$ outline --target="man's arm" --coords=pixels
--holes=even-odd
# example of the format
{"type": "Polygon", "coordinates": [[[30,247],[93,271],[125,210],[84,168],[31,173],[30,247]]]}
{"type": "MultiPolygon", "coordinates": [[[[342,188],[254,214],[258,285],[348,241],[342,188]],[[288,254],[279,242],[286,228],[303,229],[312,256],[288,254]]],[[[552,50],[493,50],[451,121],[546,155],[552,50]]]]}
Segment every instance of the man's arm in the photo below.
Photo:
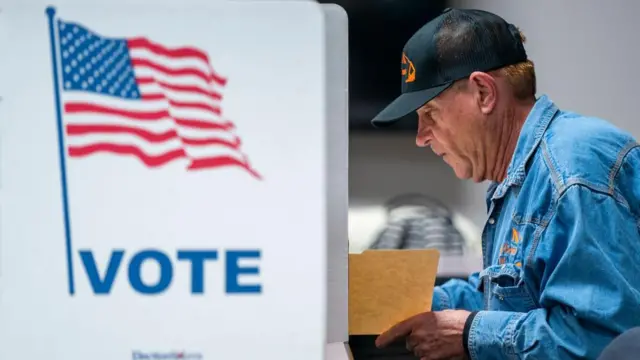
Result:
{"type": "Polygon", "coordinates": [[[448,309],[462,309],[470,311],[474,311],[481,310],[483,306],[483,297],[481,292],[476,289],[479,282],[479,273],[474,273],[466,281],[459,279],[451,279],[444,284],[435,288],[434,291],[432,305],[432,310],[436,311],[448,309]]]}
{"type": "Polygon", "coordinates": [[[617,334],[640,323],[640,237],[638,231],[638,223],[628,208],[620,204],[610,195],[593,191],[580,185],[571,185],[559,199],[557,211],[551,219],[538,244],[538,249],[545,247],[549,255],[544,258],[534,257],[535,264],[544,268],[540,282],[541,289],[540,308],[526,313],[491,311],[479,311],[471,322],[467,342],[469,354],[472,360],[481,359],[595,359],[603,349],[617,334]]]}

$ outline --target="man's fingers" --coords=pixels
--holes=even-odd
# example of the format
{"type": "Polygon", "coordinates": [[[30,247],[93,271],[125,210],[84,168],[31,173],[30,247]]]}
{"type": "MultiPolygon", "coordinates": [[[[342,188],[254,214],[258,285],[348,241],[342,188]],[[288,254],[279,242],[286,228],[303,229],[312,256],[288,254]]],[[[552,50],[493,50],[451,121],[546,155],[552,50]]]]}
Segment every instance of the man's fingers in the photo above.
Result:
{"type": "Polygon", "coordinates": [[[413,325],[415,321],[415,316],[403,321],[395,325],[388,330],[377,337],[376,342],[376,346],[379,348],[385,347],[399,338],[407,335],[411,332],[413,325]]]}
{"type": "Polygon", "coordinates": [[[412,336],[407,336],[406,339],[406,347],[408,351],[412,352],[414,348],[415,348],[417,344],[411,337],[412,336]]]}
{"type": "Polygon", "coordinates": [[[414,346],[409,342],[409,338],[407,337],[406,339],[405,346],[408,351],[412,351],[412,350],[414,346]]]}

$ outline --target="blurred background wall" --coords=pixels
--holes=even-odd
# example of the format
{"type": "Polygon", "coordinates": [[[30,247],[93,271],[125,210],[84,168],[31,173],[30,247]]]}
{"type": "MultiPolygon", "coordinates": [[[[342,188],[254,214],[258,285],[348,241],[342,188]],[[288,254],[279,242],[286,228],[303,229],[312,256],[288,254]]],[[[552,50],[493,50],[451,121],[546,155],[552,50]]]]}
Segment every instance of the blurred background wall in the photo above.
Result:
{"type": "MultiPolygon", "coordinates": [[[[422,23],[427,22],[439,6],[485,9],[496,13],[518,26],[527,37],[526,50],[536,66],[539,94],[547,94],[562,108],[605,118],[640,137],[640,122],[638,114],[640,76],[636,70],[640,57],[638,33],[640,28],[636,15],[640,12],[640,2],[631,0],[619,0],[608,2],[593,0],[531,1],[493,0],[454,0],[434,5],[434,9],[422,9],[422,23]]],[[[414,131],[410,126],[403,130],[378,131],[368,129],[360,122],[350,130],[349,177],[350,204],[349,233],[351,251],[360,251],[368,246],[386,218],[380,204],[392,196],[405,192],[419,192],[441,200],[454,211],[460,229],[478,241],[485,217],[484,193],[488,184],[477,184],[456,179],[452,171],[428,149],[420,149],[415,146],[414,131]]],[[[395,63],[384,68],[397,78],[395,83],[376,85],[389,87],[396,95],[399,91],[399,66],[400,52],[404,43],[398,39],[384,39],[383,30],[395,27],[417,28],[415,23],[407,23],[401,14],[391,20],[381,13],[369,10],[371,17],[383,18],[395,25],[386,24],[372,31],[372,37],[377,36],[379,41],[396,42],[385,47],[394,51],[392,55],[395,63]]],[[[380,6],[405,7],[407,12],[418,9],[418,5],[410,1],[372,1],[380,6]]],[[[351,67],[360,68],[364,56],[351,56],[351,67]]],[[[362,26],[360,16],[350,14],[351,26],[362,26]]],[[[352,78],[351,88],[356,91],[365,77],[352,78]]],[[[379,110],[385,105],[381,102],[371,100],[370,111],[379,110]]],[[[361,99],[352,100],[354,112],[365,101],[361,99]]],[[[377,72],[368,66],[370,78],[377,76],[377,72]]],[[[359,13],[359,7],[351,3],[352,13],[359,13]]],[[[369,54],[372,58],[378,52],[370,48],[369,54]]],[[[357,41],[352,33],[350,41],[357,41]]]]}

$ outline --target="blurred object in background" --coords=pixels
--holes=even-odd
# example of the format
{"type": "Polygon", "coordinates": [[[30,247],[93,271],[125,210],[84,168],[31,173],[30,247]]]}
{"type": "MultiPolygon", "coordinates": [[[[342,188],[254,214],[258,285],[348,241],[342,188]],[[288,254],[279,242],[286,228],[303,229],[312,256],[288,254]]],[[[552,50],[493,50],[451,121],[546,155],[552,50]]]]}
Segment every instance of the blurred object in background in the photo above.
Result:
{"type": "Polygon", "coordinates": [[[465,255],[468,256],[482,258],[482,229],[479,227],[471,220],[460,213],[453,211],[451,218],[454,226],[461,234],[465,242],[465,255]]]}
{"type": "MultiPolygon", "coordinates": [[[[379,239],[381,234],[388,225],[388,212],[383,205],[360,205],[350,207],[349,212],[349,253],[358,253],[375,247],[374,243],[379,239]]],[[[461,213],[456,211],[451,211],[450,218],[453,226],[462,237],[464,244],[464,255],[467,256],[477,257],[481,256],[481,229],[470,219],[461,213]]]]}
{"type": "Polygon", "coordinates": [[[387,223],[369,249],[417,249],[434,248],[439,250],[442,255],[449,256],[460,256],[464,254],[465,240],[453,224],[450,210],[443,204],[437,200],[422,194],[404,194],[393,198],[385,204],[387,215],[387,223]]]}

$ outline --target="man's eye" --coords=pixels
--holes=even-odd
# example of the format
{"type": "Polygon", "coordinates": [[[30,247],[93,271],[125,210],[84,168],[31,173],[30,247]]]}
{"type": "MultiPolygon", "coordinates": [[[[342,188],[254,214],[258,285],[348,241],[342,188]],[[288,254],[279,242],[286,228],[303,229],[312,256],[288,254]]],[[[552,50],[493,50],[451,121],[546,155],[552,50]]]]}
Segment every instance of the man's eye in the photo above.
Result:
{"type": "Polygon", "coordinates": [[[425,113],[423,116],[423,121],[424,121],[429,124],[433,123],[434,121],[433,116],[433,112],[430,111],[430,112],[425,113]]]}

